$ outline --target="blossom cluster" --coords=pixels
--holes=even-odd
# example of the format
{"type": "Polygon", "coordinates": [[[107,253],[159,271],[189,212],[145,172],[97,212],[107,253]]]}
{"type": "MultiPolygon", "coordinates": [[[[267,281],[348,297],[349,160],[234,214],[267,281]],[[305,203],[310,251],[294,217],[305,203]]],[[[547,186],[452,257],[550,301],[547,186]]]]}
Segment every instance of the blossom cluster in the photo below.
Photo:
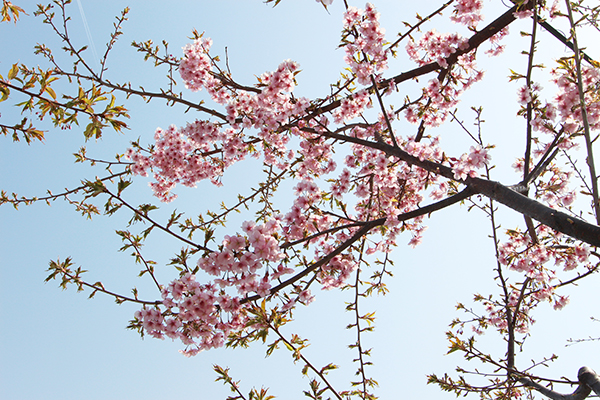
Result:
{"type": "MultiPolygon", "coordinates": [[[[437,188],[441,197],[448,188],[441,184],[439,178],[418,167],[412,167],[401,161],[373,149],[358,145],[351,145],[352,153],[345,158],[345,168],[332,184],[331,193],[339,197],[348,192],[352,193],[358,200],[355,207],[356,215],[351,216],[363,221],[386,217],[385,233],[381,241],[373,249],[380,251],[390,251],[391,246],[395,246],[397,237],[401,232],[408,231],[412,236],[409,244],[414,246],[420,243],[424,229],[421,216],[399,224],[396,216],[416,209],[429,188],[437,188]]],[[[398,144],[406,151],[419,158],[438,162],[442,161],[443,155],[438,146],[437,137],[427,141],[416,142],[412,137],[398,144]]],[[[352,135],[363,139],[374,138],[377,131],[383,129],[383,123],[381,122],[367,129],[357,127],[352,130],[352,135]]]]}
{"type": "Polygon", "coordinates": [[[173,339],[181,340],[188,348],[181,352],[187,356],[192,356],[203,350],[222,347],[226,338],[230,332],[242,329],[247,322],[247,318],[240,304],[238,299],[234,299],[225,294],[220,293],[214,284],[201,284],[195,280],[195,275],[188,273],[180,278],[171,282],[168,287],[162,289],[163,304],[166,310],[161,312],[158,308],[145,307],[135,313],[135,318],[140,322],[146,333],[153,337],[162,339],[166,337],[173,339]]]}
{"type": "Polygon", "coordinates": [[[458,0],[454,6],[453,15],[449,18],[454,22],[459,23],[467,26],[470,28],[476,28],[478,22],[483,21],[483,16],[481,13],[483,6],[483,0],[458,0]]]}
{"type": "MultiPolygon", "coordinates": [[[[412,123],[423,123],[425,127],[436,127],[445,122],[451,110],[458,104],[460,95],[475,83],[483,78],[483,73],[476,68],[474,51],[459,56],[455,64],[448,71],[443,82],[436,78],[429,81],[427,86],[423,90],[423,97],[405,109],[405,118],[412,123]]],[[[436,62],[444,68],[448,68],[446,58],[460,49],[465,49],[468,44],[468,40],[455,33],[443,35],[433,30],[427,32],[417,41],[412,40],[407,43],[406,50],[411,59],[421,65],[436,62]]]]}
{"type": "Polygon", "coordinates": [[[289,135],[279,132],[279,128],[303,113],[309,105],[307,98],[294,98],[290,95],[295,86],[295,74],[299,71],[297,63],[288,60],[281,63],[276,71],[265,73],[259,77],[259,91],[233,90],[225,78],[213,72],[212,60],[209,55],[211,41],[207,38],[201,38],[184,47],[184,58],[180,64],[180,74],[189,90],[197,91],[205,88],[215,102],[225,105],[227,112],[227,119],[231,126],[223,130],[221,125],[210,121],[197,120],[180,129],[172,126],[165,130],[156,129],[154,150],[148,154],[142,154],[141,149],[129,149],[126,155],[135,163],[131,172],[146,176],[148,167],[153,170],[155,181],[151,185],[157,197],[164,201],[170,201],[177,197],[170,192],[177,183],[192,187],[199,181],[208,179],[219,186],[224,169],[250,155],[256,156],[253,144],[257,141],[244,134],[244,128],[254,128],[259,130],[258,139],[266,163],[283,168],[287,167],[287,160],[294,154],[287,151],[286,145],[289,140],[289,135]]]}
{"type": "Polygon", "coordinates": [[[433,78],[423,90],[424,96],[422,100],[415,103],[406,108],[405,117],[408,121],[414,124],[423,122],[425,127],[436,127],[440,125],[446,120],[449,111],[455,107],[458,102],[457,96],[460,94],[454,86],[450,85],[441,86],[440,82],[437,78],[433,78]]]}
{"type": "Polygon", "coordinates": [[[505,333],[509,327],[509,321],[513,321],[515,331],[524,335],[528,333],[531,326],[535,321],[530,315],[532,309],[542,302],[550,302],[555,310],[560,310],[569,303],[569,296],[557,294],[556,289],[560,281],[558,277],[558,273],[552,266],[560,267],[567,272],[582,266],[588,271],[592,269],[589,258],[591,253],[588,246],[582,244],[556,245],[557,239],[547,226],[541,225],[536,228],[536,237],[540,238],[539,242],[533,242],[528,232],[508,231],[508,239],[499,245],[498,262],[524,277],[522,283],[509,285],[506,299],[495,300],[490,297],[485,298],[477,295],[475,300],[483,302],[486,314],[477,318],[477,324],[472,327],[476,333],[483,333],[482,329],[490,325],[505,333]]]}
{"type": "Polygon", "coordinates": [[[458,49],[463,50],[468,48],[468,39],[457,33],[445,34],[440,33],[433,29],[423,34],[419,41],[409,40],[406,46],[406,50],[409,57],[414,61],[420,65],[425,65],[435,61],[443,68],[448,68],[446,58],[455,53],[458,49]]]}
{"type": "Polygon", "coordinates": [[[367,90],[361,90],[341,100],[341,106],[333,112],[334,122],[340,124],[346,120],[350,120],[360,115],[365,110],[363,109],[372,107],[372,103],[370,95],[367,90]]]}
{"type": "Polygon", "coordinates": [[[570,179],[573,174],[571,171],[565,171],[553,164],[548,167],[546,172],[543,177],[536,182],[536,197],[542,200],[553,207],[557,206],[570,207],[576,199],[576,193],[571,186],[570,179]]]}
{"type": "Polygon", "coordinates": [[[509,31],[509,27],[505,27],[499,32],[492,36],[489,41],[491,48],[485,51],[485,54],[488,54],[490,56],[497,56],[501,54],[504,50],[506,46],[499,43],[501,40],[508,35],[509,31]]]}
{"type": "Polygon", "coordinates": [[[346,33],[346,39],[344,43],[344,47],[346,52],[345,60],[357,78],[359,83],[365,85],[371,85],[371,77],[384,70],[387,69],[387,60],[388,54],[384,47],[385,41],[385,31],[379,24],[379,14],[371,3],[367,3],[366,7],[364,11],[354,7],[349,7],[344,15],[344,29],[346,33]]]}
{"type": "Polygon", "coordinates": [[[570,271],[582,266],[588,269],[592,268],[589,258],[590,250],[588,246],[583,244],[565,245],[558,246],[553,242],[558,240],[550,231],[548,227],[541,225],[536,230],[536,235],[541,239],[539,243],[533,243],[529,235],[518,231],[510,231],[507,242],[499,244],[498,259],[501,264],[508,266],[510,270],[521,273],[531,280],[531,286],[534,298],[539,301],[553,301],[555,309],[560,309],[567,303],[567,297],[559,296],[554,293],[554,285],[557,280],[557,273],[550,265],[560,267],[565,271],[570,271]]]}
{"type": "MultiPolygon", "coordinates": [[[[558,113],[562,121],[565,125],[565,129],[570,133],[575,133],[582,129],[583,125],[583,120],[578,87],[573,65],[568,68],[564,68],[556,69],[552,71],[554,77],[553,82],[559,87],[559,92],[555,98],[557,105],[558,113]]],[[[582,66],[581,70],[584,98],[588,122],[591,130],[600,129],[600,96],[598,96],[598,90],[600,87],[600,69],[586,66],[582,66]]]]}
{"type": "Polygon", "coordinates": [[[181,76],[185,83],[185,87],[193,91],[198,91],[205,87],[209,87],[214,85],[214,78],[212,74],[212,61],[209,55],[209,51],[213,41],[209,38],[199,38],[192,43],[187,45],[183,48],[184,56],[179,65],[179,71],[181,76]]]}
{"type": "Polygon", "coordinates": [[[329,216],[314,212],[311,208],[321,200],[321,190],[315,182],[307,179],[299,182],[294,188],[295,200],[290,210],[284,217],[284,222],[283,231],[287,240],[292,241],[302,239],[305,235],[315,233],[328,227],[332,220],[329,216]]]}
{"type": "Polygon", "coordinates": [[[452,167],[455,179],[460,180],[465,180],[468,176],[473,177],[477,177],[477,170],[487,165],[490,159],[487,149],[480,146],[471,146],[469,154],[463,154],[459,159],[455,161],[452,167]]]}
{"type": "Polygon", "coordinates": [[[125,155],[135,163],[132,167],[132,173],[147,176],[147,169],[153,170],[155,181],[150,184],[156,196],[165,202],[172,201],[176,196],[170,192],[178,182],[188,187],[194,187],[199,180],[210,179],[215,185],[220,185],[220,179],[226,168],[236,162],[245,158],[251,151],[251,146],[243,141],[243,136],[233,128],[222,130],[217,125],[208,121],[197,120],[180,129],[173,125],[165,130],[158,128],[155,134],[155,144],[152,152],[147,155],[143,154],[141,149],[129,149],[125,155]],[[224,151],[215,153],[212,147],[215,143],[220,143],[224,151]]]}
{"type": "MultiPolygon", "coordinates": [[[[333,154],[333,147],[331,143],[326,140],[326,138],[320,135],[316,135],[301,129],[296,128],[291,130],[301,139],[299,144],[298,155],[301,161],[296,170],[299,179],[306,180],[311,180],[334,171],[338,167],[332,156],[333,154]]],[[[314,129],[318,132],[323,131],[328,122],[327,118],[322,118],[318,124],[311,121],[305,125],[300,124],[300,126],[314,129]]]]}
{"type": "MultiPolygon", "coordinates": [[[[145,307],[134,316],[139,320],[146,333],[157,338],[180,339],[187,347],[183,354],[193,355],[200,351],[222,346],[230,332],[244,329],[247,324],[246,306],[242,300],[250,295],[268,296],[273,282],[295,271],[280,262],[284,256],[274,235],[281,230],[280,222],[275,218],[263,224],[257,224],[251,221],[244,222],[242,226],[243,233],[224,237],[220,250],[209,253],[199,259],[197,265],[202,271],[216,278],[205,284],[196,283],[195,274],[187,273],[172,282],[162,290],[162,304],[165,310],[161,312],[156,308],[145,307]]],[[[297,301],[311,301],[310,291],[299,292],[298,298],[289,300],[285,306],[289,309],[297,301]]]]}
{"type": "MultiPolygon", "coordinates": [[[[518,289],[512,288],[507,299],[507,304],[489,299],[482,301],[487,315],[483,319],[486,323],[498,329],[498,330],[506,332],[508,328],[508,321],[514,318],[514,327],[515,331],[521,334],[527,334],[531,326],[535,321],[528,315],[532,307],[532,303],[530,299],[522,300],[521,293],[518,289]],[[511,313],[510,318],[507,314],[507,305],[511,313]]],[[[484,332],[477,327],[473,330],[480,335],[484,332]]]]}
{"type": "Polygon", "coordinates": [[[529,86],[523,86],[518,89],[518,103],[522,105],[526,105],[532,102],[534,93],[538,92],[542,89],[540,85],[534,82],[529,86]]]}
{"type": "MultiPolygon", "coordinates": [[[[552,129],[557,116],[557,110],[553,103],[547,103],[542,107],[536,107],[534,110],[534,117],[530,123],[534,131],[541,131],[547,133],[554,133],[552,129]]],[[[562,142],[562,148],[569,148],[568,143],[562,142]]]]}
{"type": "MultiPolygon", "coordinates": [[[[524,114],[525,106],[530,105],[534,112],[533,118],[530,123],[535,131],[540,131],[555,135],[554,124],[559,121],[566,134],[579,133],[583,128],[583,113],[574,62],[570,61],[561,61],[561,67],[552,70],[553,82],[558,88],[558,92],[555,96],[553,102],[541,103],[540,96],[542,88],[540,84],[535,82],[527,86],[521,86],[518,90],[518,101],[523,107],[520,113],[524,114]]],[[[596,130],[600,128],[600,98],[597,94],[600,84],[600,71],[596,68],[583,65],[581,69],[583,96],[588,123],[591,130],[596,130]]],[[[569,148],[573,146],[572,139],[568,137],[560,143],[562,148],[569,148]]]]}

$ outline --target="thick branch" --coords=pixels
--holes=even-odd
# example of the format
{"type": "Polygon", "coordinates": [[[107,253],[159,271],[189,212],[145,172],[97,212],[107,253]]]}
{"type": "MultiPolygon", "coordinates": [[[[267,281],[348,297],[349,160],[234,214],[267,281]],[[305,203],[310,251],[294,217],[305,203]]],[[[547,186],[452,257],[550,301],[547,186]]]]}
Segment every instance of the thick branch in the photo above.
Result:
{"type": "Polygon", "coordinates": [[[600,380],[598,376],[595,371],[589,368],[584,366],[578,372],[578,377],[579,381],[587,385],[595,394],[600,396],[600,380]]]}
{"type": "MultiPolygon", "coordinates": [[[[557,231],[592,245],[600,247],[600,227],[589,223],[576,217],[556,210],[523,195],[498,182],[479,178],[468,178],[463,182],[473,190],[473,194],[480,193],[522,214],[530,217],[544,224],[557,231]]],[[[456,180],[452,168],[429,160],[421,160],[401,149],[384,143],[374,142],[354,137],[328,132],[322,134],[336,139],[363,145],[371,148],[378,149],[407,163],[424,169],[452,180],[456,180]]]]}
{"type": "Polygon", "coordinates": [[[582,400],[588,397],[592,390],[593,392],[600,396],[600,380],[597,374],[591,369],[584,366],[578,372],[578,379],[580,384],[572,394],[568,395],[564,395],[547,388],[539,383],[534,382],[527,378],[523,377],[518,379],[521,383],[536,390],[553,400],[582,400]]]}
{"type": "Polygon", "coordinates": [[[600,246],[600,227],[589,223],[571,215],[553,209],[535,200],[529,198],[517,192],[498,182],[486,180],[478,178],[467,178],[466,184],[472,187],[475,191],[501,203],[510,208],[534,219],[548,226],[557,231],[594,246],[600,246]]]}

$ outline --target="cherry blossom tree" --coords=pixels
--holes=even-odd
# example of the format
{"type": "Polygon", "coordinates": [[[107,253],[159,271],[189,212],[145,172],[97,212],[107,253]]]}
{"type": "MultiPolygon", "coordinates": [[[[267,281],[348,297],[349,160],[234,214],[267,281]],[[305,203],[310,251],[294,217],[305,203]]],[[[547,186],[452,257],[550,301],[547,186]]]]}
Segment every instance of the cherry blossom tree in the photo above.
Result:
{"type": "MultiPolygon", "coordinates": [[[[585,399],[592,391],[600,396],[599,376],[586,366],[579,371],[578,380],[563,378],[551,368],[542,371],[553,359],[534,361],[518,359],[539,306],[568,311],[569,298],[563,291],[593,277],[600,264],[600,202],[593,147],[600,124],[600,68],[591,49],[581,49],[580,32],[597,36],[600,7],[592,1],[518,2],[493,19],[483,18],[483,0],[450,0],[400,26],[401,34],[387,37],[375,4],[354,7],[345,0],[340,44],[348,67],[320,98],[304,98],[295,87],[303,82],[299,64],[287,59],[252,82],[240,82],[230,73],[226,57],[213,49],[210,33],[193,32],[190,43],[176,53],[147,41],[132,44],[148,60],[167,71],[167,83],[160,91],[152,92],[129,82],[114,82],[107,74],[107,62],[127,20],[128,8],[118,17],[98,68],[93,67],[84,48],[76,48],[68,30],[68,0],[38,6],[35,14],[59,36],[72,63],[65,65],[52,48],[40,43],[34,50],[46,60],[47,69],[17,63],[0,78],[2,101],[19,98],[24,118],[17,123],[0,123],[3,135],[28,142],[45,139],[37,120],[50,119],[55,128],[82,130],[85,140],[100,139],[106,130],[126,130],[129,98],[159,101],[189,112],[186,126],[158,127],[152,139],[145,136],[120,151],[115,160],[100,160],[88,155],[84,147],[76,155],[76,162],[105,167],[104,174],[66,191],[28,198],[2,191],[0,203],[18,206],[64,199],[85,217],[130,213],[130,224],[117,233],[142,269],[139,275],[152,281],[157,292],[126,295],[89,280],[70,257],[50,261],[48,280],[58,279],[61,286],[111,296],[118,302],[140,305],[127,326],[145,336],[180,341],[185,357],[223,346],[237,348],[262,340],[268,356],[280,346],[288,349],[310,379],[308,398],[375,398],[376,380],[368,375],[369,354],[364,337],[373,328],[374,314],[359,307],[365,297],[387,293],[386,282],[392,274],[396,247],[417,246],[426,239],[426,217],[435,218],[436,211],[465,204],[489,221],[497,290],[459,304],[447,334],[450,352],[465,356],[456,373],[432,374],[427,379],[445,391],[491,398],[519,398],[537,392],[551,398],[585,399]],[[525,65],[515,66],[508,80],[518,82],[519,114],[505,117],[523,120],[521,157],[510,162],[521,178],[518,182],[498,182],[494,176],[494,128],[482,129],[484,110],[474,107],[475,129],[456,116],[462,94],[475,86],[497,87],[498,82],[487,82],[476,61],[484,57],[501,57],[511,24],[518,19],[530,20],[525,65]],[[352,313],[358,380],[340,389],[327,380],[336,365],[317,366],[304,355],[307,339],[283,334],[282,327],[292,323],[295,309],[309,306],[320,289],[352,291],[355,295],[346,310],[352,313]],[[154,217],[157,206],[148,202],[137,206],[128,199],[128,189],[148,176],[156,202],[176,203],[178,186],[193,188],[203,180],[220,187],[230,166],[255,158],[265,170],[252,192],[224,201],[222,209],[190,216],[174,211],[165,221],[154,217]],[[184,246],[171,260],[172,279],[162,282],[142,248],[149,235],[167,235],[184,246]],[[458,124],[472,143],[455,154],[442,146],[445,125],[458,124]],[[571,52],[546,68],[536,60],[538,46],[567,46],[571,52]],[[494,356],[477,338],[489,330],[504,349],[503,356],[494,356]],[[522,215],[522,224],[501,228],[498,206],[522,215]],[[457,25],[455,33],[439,33],[431,26],[447,16],[457,25]],[[205,91],[213,102],[198,103],[188,99],[192,92],[205,91]],[[557,385],[578,385],[573,395],[561,395],[557,385]],[[292,196],[282,200],[276,189],[289,183],[292,196]],[[398,58],[413,66],[399,70],[388,66],[398,58]],[[238,212],[245,216],[241,226],[227,222],[238,212]],[[55,93],[58,84],[68,84],[71,92],[55,93]],[[540,29],[549,32],[550,43],[540,41],[540,29]],[[407,84],[420,85],[412,94],[402,88],[407,84]],[[564,36],[555,26],[569,27],[564,36]],[[177,83],[186,87],[178,94],[177,83]]],[[[235,398],[270,398],[265,390],[253,390],[246,396],[224,367],[215,366],[219,379],[231,387],[235,398]]],[[[23,9],[3,0],[2,21],[17,21],[23,9]]],[[[333,1],[320,1],[328,11],[333,1]]]]}

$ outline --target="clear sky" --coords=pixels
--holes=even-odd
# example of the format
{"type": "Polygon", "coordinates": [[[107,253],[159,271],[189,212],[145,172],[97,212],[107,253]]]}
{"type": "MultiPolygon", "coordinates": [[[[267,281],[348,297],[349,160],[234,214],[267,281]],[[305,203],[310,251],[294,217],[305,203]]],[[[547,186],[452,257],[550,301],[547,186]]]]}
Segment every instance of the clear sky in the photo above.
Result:
{"type": "MultiPolygon", "coordinates": [[[[226,398],[231,392],[215,380],[212,364],[227,367],[246,393],[250,387],[269,387],[278,398],[301,398],[309,383],[284,349],[266,359],[260,342],[244,350],[218,349],[188,359],[178,354],[181,344],[147,338],[142,341],[136,333],[125,329],[137,306],[119,305],[99,294],[93,300],[71,288],[62,292],[54,281],[44,285],[48,260],[70,256],[88,272],[91,282],[101,280],[108,289],[127,294],[136,285],[144,298],[158,298],[149,282],[136,278],[139,269],[128,255],[117,252],[121,244],[113,230],[122,228],[129,217],[125,213],[85,220],[63,201],[49,206],[38,204],[16,210],[4,205],[0,211],[0,399],[103,399],[226,398]]],[[[128,45],[132,40],[168,41],[173,54],[179,54],[194,28],[214,39],[213,50],[223,56],[226,47],[231,71],[239,82],[253,84],[257,75],[274,70],[281,61],[288,58],[299,62],[302,70],[295,93],[309,97],[325,96],[344,67],[342,50],[337,49],[342,23],[343,2],[336,0],[327,12],[314,0],[284,0],[275,9],[256,0],[185,1],[171,2],[148,0],[81,1],[90,32],[88,37],[77,2],[70,6],[71,35],[79,46],[94,44],[97,54],[103,54],[115,16],[126,6],[131,7],[130,19],[124,26],[124,34],[109,61],[108,79],[156,90],[166,83],[163,70],[157,71],[128,45]]],[[[371,374],[381,384],[375,393],[383,398],[455,398],[426,383],[426,373],[449,374],[461,359],[457,354],[446,356],[445,333],[459,301],[468,303],[474,293],[488,294],[495,291],[493,250],[488,222],[483,215],[464,206],[442,211],[430,218],[423,243],[415,249],[401,245],[394,254],[394,278],[388,282],[392,294],[364,302],[364,311],[377,310],[377,330],[364,338],[367,346],[374,347],[371,374]]],[[[130,130],[121,135],[107,130],[101,140],[84,143],[80,130],[49,130],[44,143],[12,143],[10,138],[0,137],[0,189],[26,196],[43,195],[46,189],[58,192],[104,172],[74,163],[72,154],[85,144],[91,157],[108,159],[125,150],[132,139],[149,144],[157,127],[181,125],[197,116],[155,101],[147,105],[134,99],[131,104],[130,130]]],[[[515,145],[522,137],[524,122],[516,117],[516,85],[508,83],[509,68],[524,72],[527,59],[519,54],[529,43],[517,33],[530,27],[530,21],[520,21],[512,27],[505,55],[491,60],[482,56],[479,65],[486,70],[486,79],[462,98],[460,117],[470,125],[473,115],[470,106],[484,106],[484,138],[498,145],[491,157],[498,166],[495,178],[509,184],[517,180],[510,167],[520,150],[515,145]]],[[[539,307],[527,352],[517,357],[524,363],[556,353],[562,357],[546,371],[549,376],[574,378],[582,364],[600,370],[598,344],[565,347],[566,339],[598,335],[600,325],[590,322],[591,315],[600,316],[597,306],[600,299],[596,277],[584,282],[572,296],[570,305],[562,312],[554,312],[549,305],[539,307]]],[[[287,329],[312,340],[306,355],[319,366],[332,362],[342,367],[330,377],[339,390],[346,390],[356,368],[351,361],[356,355],[346,347],[355,340],[354,332],[343,329],[352,319],[343,309],[352,294],[318,291],[316,302],[295,312],[298,320],[287,329]]],[[[39,18],[34,18],[31,2],[14,1],[28,12],[17,25],[0,24],[0,73],[4,77],[14,62],[44,66],[42,59],[33,56],[33,45],[40,41],[58,50],[57,40],[39,18]]],[[[190,191],[178,188],[179,200],[162,208],[166,215],[174,208],[194,215],[250,189],[257,166],[249,163],[230,170],[221,189],[205,183],[190,191]]],[[[434,0],[402,2],[388,0],[375,2],[389,41],[404,28],[401,21],[413,21],[415,11],[424,16],[440,5],[434,0]]],[[[158,235],[147,244],[148,255],[158,262],[158,273],[166,283],[176,276],[175,271],[164,266],[181,245],[158,235]]],[[[459,156],[469,145],[456,125],[437,130],[445,149],[459,156]]],[[[132,202],[155,201],[143,179],[138,179],[132,202]]],[[[505,354],[501,339],[491,330],[481,339],[495,354],[505,354]]],[[[507,9],[501,2],[485,0],[487,23],[507,9]]],[[[562,45],[540,46],[540,57],[547,61],[564,54],[562,45]]],[[[402,54],[390,67],[389,76],[414,67],[402,54]]],[[[18,117],[8,102],[0,105],[1,120],[14,123],[18,117]]],[[[505,229],[522,221],[512,212],[500,209],[505,229]]],[[[443,18],[431,26],[442,32],[458,29],[443,18]]]]}

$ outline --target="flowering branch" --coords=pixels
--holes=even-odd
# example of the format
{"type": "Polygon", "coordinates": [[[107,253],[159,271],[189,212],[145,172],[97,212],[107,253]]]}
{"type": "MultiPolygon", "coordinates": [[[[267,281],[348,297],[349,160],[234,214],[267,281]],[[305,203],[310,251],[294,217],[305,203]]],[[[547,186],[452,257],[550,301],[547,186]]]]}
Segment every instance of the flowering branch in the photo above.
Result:
{"type": "Polygon", "coordinates": [[[581,56],[578,45],[575,24],[572,13],[571,4],[569,0],[566,1],[568,13],[568,17],[571,27],[571,34],[573,45],[572,47],[575,54],[575,66],[577,85],[579,96],[579,105],[581,109],[581,117],[583,125],[587,154],[587,162],[589,170],[592,189],[592,198],[597,225],[600,225],[600,197],[598,187],[598,178],[596,173],[589,122],[582,77],[581,56]]]}

